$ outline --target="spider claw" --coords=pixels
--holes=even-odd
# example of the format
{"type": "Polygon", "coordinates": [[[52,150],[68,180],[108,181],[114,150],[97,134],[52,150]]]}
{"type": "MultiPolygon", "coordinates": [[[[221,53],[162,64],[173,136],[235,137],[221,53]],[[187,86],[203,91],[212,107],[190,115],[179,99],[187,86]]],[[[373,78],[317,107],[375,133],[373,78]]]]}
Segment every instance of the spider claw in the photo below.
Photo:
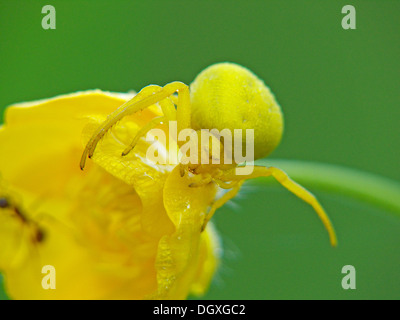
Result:
{"type": "Polygon", "coordinates": [[[95,150],[96,149],[91,147],[88,152],[88,157],[90,160],[93,156],[95,150]]]}
{"type": "Polygon", "coordinates": [[[127,147],[122,153],[122,156],[125,156],[129,154],[134,148],[136,144],[135,145],[127,147]]]}
{"type": "Polygon", "coordinates": [[[85,168],[87,153],[87,149],[85,149],[81,157],[80,164],[80,168],[83,172],[84,166],[85,168]]]}

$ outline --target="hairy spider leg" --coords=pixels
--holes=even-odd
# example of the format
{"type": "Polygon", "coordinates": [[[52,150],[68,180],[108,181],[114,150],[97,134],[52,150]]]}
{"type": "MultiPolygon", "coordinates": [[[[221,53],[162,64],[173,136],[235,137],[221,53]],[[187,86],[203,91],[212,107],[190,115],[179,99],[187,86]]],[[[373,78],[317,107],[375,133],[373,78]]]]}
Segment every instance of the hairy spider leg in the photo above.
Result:
{"type": "Polygon", "coordinates": [[[229,181],[241,180],[245,180],[260,177],[265,177],[272,176],[283,186],[288,190],[307,203],[311,205],[316,212],[323,223],[329,235],[331,246],[337,246],[337,240],[335,232],[330,220],[326,213],[314,195],[304,188],[295,182],[282,170],[278,168],[274,167],[268,167],[254,166],[254,170],[252,174],[244,176],[245,175],[237,175],[232,171],[226,172],[226,174],[219,179],[229,181]]]}
{"type": "Polygon", "coordinates": [[[83,171],[87,157],[91,158],[98,143],[108,130],[127,115],[131,115],[165,99],[170,96],[175,92],[178,91],[178,101],[176,118],[178,123],[178,130],[190,127],[191,121],[190,96],[188,86],[181,82],[173,82],[166,85],[158,91],[154,92],[154,86],[149,86],[144,88],[133,98],[122,105],[107,117],[106,121],[97,129],[86,146],[81,159],[80,166],[83,171]]]}
{"type": "Polygon", "coordinates": [[[203,232],[207,224],[213,216],[217,209],[221,207],[230,200],[236,196],[239,191],[241,186],[244,182],[245,181],[241,181],[235,185],[232,189],[227,192],[220,198],[213,203],[209,211],[206,215],[203,222],[201,230],[203,232]]]}
{"type": "Polygon", "coordinates": [[[240,182],[238,181],[232,181],[228,183],[220,180],[218,179],[214,179],[214,180],[220,188],[226,189],[230,189],[237,185],[240,182]]]}
{"type": "MultiPolygon", "coordinates": [[[[83,171],[87,157],[91,158],[98,142],[113,125],[117,122],[121,120],[125,115],[121,116],[121,118],[115,121],[109,126],[107,126],[109,122],[113,120],[133,104],[143,98],[152,94],[158,89],[155,88],[160,88],[162,87],[150,85],[145,87],[139,92],[130,100],[129,100],[116,109],[114,112],[108,115],[106,120],[98,128],[92,136],[86,146],[81,158],[80,167],[83,171]]],[[[135,113],[137,111],[132,110],[132,113],[135,113]]]]}
{"type": "Polygon", "coordinates": [[[193,188],[196,187],[200,187],[208,184],[213,181],[213,177],[209,174],[205,175],[196,175],[191,179],[195,182],[190,183],[189,186],[189,187],[193,188]]]}
{"type": "Polygon", "coordinates": [[[136,145],[140,138],[142,137],[149,131],[167,119],[168,118],[164,116],[160,116],[153,119],[140,129],[128,147],[126,147],[122,153],[122,156],[127,156],[136,145]]]}
{"type": "MultiPolygon", "coordinates": [[[[136,135],[133,140],[127,148],[123,151],[122,156],[125,156],[130,153],[137,143],[141,137],[142,137],[149,131],[154,128],[161,123],[165,121],[172,121],[176,120],[176,114],[177,112],[173,103],[169,97],[160,101],[159,104],[163,112],[164,116],[157,117],[153,119],[139,130],[139,131],[136,135]]],[[[161,87],[153,85],[154,89],[157,90],[156,88],[161,89],[161,87]]]]}

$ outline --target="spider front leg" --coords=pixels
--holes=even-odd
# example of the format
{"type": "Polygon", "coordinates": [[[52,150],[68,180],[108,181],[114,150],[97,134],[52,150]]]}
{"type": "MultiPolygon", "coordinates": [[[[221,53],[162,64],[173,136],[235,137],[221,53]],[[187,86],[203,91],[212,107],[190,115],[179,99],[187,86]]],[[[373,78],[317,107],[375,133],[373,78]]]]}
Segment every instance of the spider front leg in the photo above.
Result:
{"type": "Polygon", "coordinates": [[[157,117],[153,119],[140,129],[128,147],[125,148],[121,155],[124,156],[128,155],[131,151],[136,145],[140,138],[144,136],[147,132],[154,128],[161,123],[167,118],[163,116],[160,117],[157,117]]]}
{"type": "Polygon", "coordinates": [[[332,246],[337,246],[337,240],[335,232],[329,218],[324,210],[314,195],[304,188],[292,180],[290,178],[284,171],[275,167],[268,167],[254,166],[254,170],[252,174],[244,176],[245,175],[236,175],[234,171],[230,171],[225,173],[225,175],[221,177],[221,180],[230,181],[240,181],[260,177],[265,177],[272,176],[283,186],[288,190],[304,201],[311,205],[316,212],[323,223],[329,234],[330,240],[332,246]]]}
{"type": "Polygon", "coordinates": [[[126,147],[121,156],[126,156],[135,146],[141,137],[142,137],[149,131],[154,128],[161,123],[165,121],[171,121],[176,120],[176,111],[174,105],[170,99],[171,98],[167,98],[159,102],[161,108],[164,116],[157,117],[153,119],[140,129],[128,147],[126,147]]]}
{"type": "Polygon", "coordinates": [[[87,157],[91,158],[92,157],[97,144],[111,127],[127,115],[132,114],[140,110],[138,109],[132,109],[133,105],[137,102],[144,98],[149,96],[162,89],[160,86],[150,85],[145,87],[130,100],[126,102],[116,109],[114,112],[107,116],[107,118],[98,128],[92,136],[86,146],[81,158],[80,167],[83,171],[87,157]]]}
{"type": "Polygon", "coordinates": [[[122,105],[116,110],[108,116],[106,121],[97,129],[89,141],[82,155],[80,166],[83,171],[87,157],[91,158],[98,143],[106,133],[109,130],[118,122],[124,118],[125,116],[133,114],[146,108],[167,98],[177,91],[178,93],[178,109],[182,110],[177,112],[178,130],[190,127],[190,98],[188,86],[181,82],[172,82],[157,90],[160,87],[154,86],[149,86],[144,88],[133,98],[122,105]]]}

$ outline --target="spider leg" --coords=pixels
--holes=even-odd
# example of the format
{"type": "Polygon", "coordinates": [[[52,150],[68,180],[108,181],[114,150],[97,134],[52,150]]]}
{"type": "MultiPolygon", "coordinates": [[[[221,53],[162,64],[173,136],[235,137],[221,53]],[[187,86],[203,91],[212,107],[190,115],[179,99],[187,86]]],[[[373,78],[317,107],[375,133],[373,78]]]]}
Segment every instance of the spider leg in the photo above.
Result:
{"type": "Polygon", "coordinates": [[[107,116],[107,118],[98,128],[92,136],[86,146],[81,158],[80,167],[83,171],[87,157],[91,158],[93,154],[97,144],[110,128],[123,118],[123,117],[141,110],[137,108],[134,109],[132,108],[134,104],[142,99],[151,95],[160,90],[161,90],[161,87],[156,85],[150,85],[145,87],[130,100],[126,102],[116,109],[114,112],[107,116]]]}
{"type": "Polygon", "coordinates": [[[191,128],[191,106],[189,88],[188,86],[178,82],[177,84],[181,84],[181,86],[174,91],[178,91],[177,106],[176,118],[177,122],[177,128],[178,136],[180,131],[187,128],[191,128]]]}
{"type": "Polygon", "coordinates": [[[190,187],[200,187],[205,185],[213,181],[213,177],[210,175],[203,176],[201,175],[196,175],[194,178],[193,176],[194,182],[190,183],[189,186],[190,187]]]}
{"type": "Polygon", "coordinates": [[[160,101],[159,104],[165,117],[170,121],[172,120],[176,120],[176,116],[177,112],[174,105],[173,101],[170,97],[160,101]]]}
{"type": "Polygon", "coordinates": [[[304,188],[295,182],[282,170],[275,167],[268,167],[254,166],[254,170],[252,174],[246,176],[242,175],[238,176],[232,171],[227,172],[225,176],[221,177],[221,180],[229,181],[242,180],[253,179],[251,178],[273,176],[278,182],[288,190],[307,203],[311,205],[316,212],[323,223],[329,235],[332,247],[337,245],[337,240],[335,232],[329,218],[324,210],[314,195],[304,188]]]}
{"type": "Polygon", "coordinates": [[[182,177],[184,177],[187,170],[188,170],[188,166],[181,163],[179,163],[180,175],[182,177]]]}
{"type": "Polygon", "coordinates": [[[228,183],[220,180],[218,179],[213,180],[215,181],[220,188],[226,189],[230,189],[237,185],[239,183],[238,179],[237,181],[233,181],[228,183]]]}
{"type": "Polygon", "coordinates": [[[165,116],[158,117],[153,119],[139,130],[139,131],[136,135],[133,140],[127,148],[123,151],[122,156],[125,156],[130,153],[130,152],[135,146],[141,137],[143,137],[147,132],[155,127],[164,121],[167,121],[176,120],[176,112],[175,107],[170,98],[166,98],[166,99],[160,101],[159,104],[161,108],[164,115],[165,116]]]}
{"type": "Polygon", "coordinates": [[[156,91],[154,86],[148,86],[144,88],[133,98],[122,105],[107,117],[106,121],[94,132],[83,153],[80,164],[81,169],[84,168],[87,157],[91,158],[98,143],[110,128],[126,116],[133,114],[146,108],[171,96],[174,92],[178,91],[178,110],[180,105],[185,109],[177,113],[177,118],[178,124],[181,120],[180,128],[185,128],[190,127],[190,98],[188,86],[181,82],[173,82],[166,85],[162,88],[156,91]]]}
{"type": "Polygon", "coordinates": [[[179,104],[178,103],[178,96],[174,94],[170,96],[170,98],[175,105],[179,104]]]}
{"type": "Polygon", "coordinates": [[[201,231],[205,231],[204,230],[207,224],[213,216],[217,209],[221,207],[227,202],[236,196],[240,189],[240,188],[244,181],[241,181],[236,184],[232,189],[227,192],[220,198],[213,203],[209,211],[206,215],[202,226],[201,231]]]}
{"type": "Polygon", "coordinates": [[[130,153],[130,152],[135,146],[141,137],[143,137],[147,132],[155,127],[166,119],[166,117],[162,116],[153,119],[140,129],[128,147],[126,147],[122,153],[122,156],[125,156],[130,153]]]}

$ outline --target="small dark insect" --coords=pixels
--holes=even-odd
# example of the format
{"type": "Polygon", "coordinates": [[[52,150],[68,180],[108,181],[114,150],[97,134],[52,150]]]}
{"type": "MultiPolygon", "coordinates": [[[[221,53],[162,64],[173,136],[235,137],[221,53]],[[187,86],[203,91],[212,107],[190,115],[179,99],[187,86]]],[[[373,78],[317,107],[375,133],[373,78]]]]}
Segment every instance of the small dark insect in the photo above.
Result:
{"type": "Polygon", "coordinates": [[[7,198],[2,197],[1,199],[0,197],[0,208],[6,209],[4,208],[9,208],[10,205],[7,199],[7,198]]]}
{"type": "Polygon", "coordinates": [[[42,243],[45,237],[44,231],[37,225],[37,223],[27,218],[25,214],[23,214],[19,207],[14,204],[11,200],[6,197],[2,196],[1,198],[0,196],[0,208],[3,209],[8,209],[12,211],[16,219],[17,218],[24,225],[29,227],[32,231],[32,241],[35,243],[42,243]]]}

